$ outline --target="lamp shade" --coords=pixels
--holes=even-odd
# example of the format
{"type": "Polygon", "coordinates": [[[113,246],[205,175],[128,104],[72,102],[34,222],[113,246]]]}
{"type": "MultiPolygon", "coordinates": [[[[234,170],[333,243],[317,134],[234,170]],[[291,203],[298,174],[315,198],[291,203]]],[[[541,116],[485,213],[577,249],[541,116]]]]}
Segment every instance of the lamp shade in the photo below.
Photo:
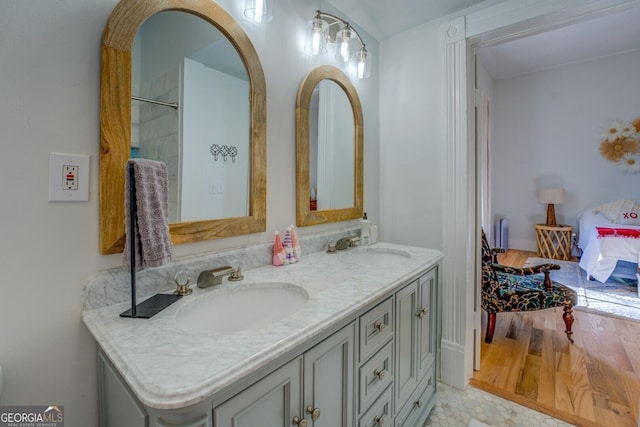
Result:
{"type": "Polygon", "coordinates": [[[544,204],[561,204],[565,202],[566,198],[565,192],[564,188],[545,188],[538,191],[538,197],[539,203],[544,204]]]}

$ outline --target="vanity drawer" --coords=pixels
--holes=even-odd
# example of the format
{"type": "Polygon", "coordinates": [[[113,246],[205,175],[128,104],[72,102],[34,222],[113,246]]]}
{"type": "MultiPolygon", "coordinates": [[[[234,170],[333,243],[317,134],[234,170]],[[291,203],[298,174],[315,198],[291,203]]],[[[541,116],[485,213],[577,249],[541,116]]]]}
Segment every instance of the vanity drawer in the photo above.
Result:
{"type": "Polygon", "coordinates": [[[386,343],[394,334],[394,318],[393,313],[394,299],[392,296],[360,317],[360,321],[359,360],[361,362],[365,361],[386,343]]]}
{"type": "Polygon", "coordinates": [[[383,393],[359,420],[358,427],[383,427],[384,425],[391,426],[392,424],[392,412],[393,414],[392,405],[393,397],[392,386],[389,386],[383,393]]]}
{"type": "Polygon", "coordinates": [[[358,374],[359,382],[359,411],[362,412],[367,409],[372,402],[387,388],[387,386],[393,383],[393,342],[390,341],[366,363],[360,367],[358,374]]]}
{"type": "Polygon", "coordinates": [[[435,368],[435,363],[430,369],[429,374],[424,378],[408,400],[405,405],[396,416],[396,427],[414,427],[423,424],[431,411],[435,405],[436,399],[435,368]]]}

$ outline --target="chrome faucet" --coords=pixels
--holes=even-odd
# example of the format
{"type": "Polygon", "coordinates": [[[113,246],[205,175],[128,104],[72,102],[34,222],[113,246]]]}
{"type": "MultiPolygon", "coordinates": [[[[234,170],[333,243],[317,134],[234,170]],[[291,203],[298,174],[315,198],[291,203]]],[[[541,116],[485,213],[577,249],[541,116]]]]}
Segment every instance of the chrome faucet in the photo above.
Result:
{"type": "Polygon", "coordinates": [[[212,286],[221,284],[224,276],[232,274],[236,272],[236,270],[230,266],[225,266],[203,271],[199,274],[197,281],[197,286],[200,288],[206,288],[212,286]]]}
{"type": "Polygon", "coordinates": [[[349,247],[357,247],[357,242],[361,239],[357,236],[353,235],[352,236],[348,236],[340,239],[336,242],[335,247],[338,250],[344,250],[348,248],[349,247]]]}

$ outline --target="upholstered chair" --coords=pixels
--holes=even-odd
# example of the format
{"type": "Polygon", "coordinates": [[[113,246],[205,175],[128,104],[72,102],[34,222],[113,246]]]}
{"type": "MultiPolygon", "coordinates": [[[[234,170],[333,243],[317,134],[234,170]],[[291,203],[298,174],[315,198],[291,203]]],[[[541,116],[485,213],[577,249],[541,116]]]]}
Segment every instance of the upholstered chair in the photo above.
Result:
{"type": "Polygon", "coordinates": [[[549,272],[561,268],[556,264],[544,264],[531,267],[518,268],[501,265],[497,263],[497,254],[505,251],[501,249],[490,249],[484,231],[482,231],[482,284],[481,301],[482,309],[488,313],[488,318],[485,342],[491,344],[495,328],[497,313],[504,312],[529,311],[542,310],[555,307],[564,307],[562,316],[566,327],[566,336],[572,344],[572,326],[574,319],[571,309],[577,300],[576,292],[569,288],[550,279],[549,272]]]}

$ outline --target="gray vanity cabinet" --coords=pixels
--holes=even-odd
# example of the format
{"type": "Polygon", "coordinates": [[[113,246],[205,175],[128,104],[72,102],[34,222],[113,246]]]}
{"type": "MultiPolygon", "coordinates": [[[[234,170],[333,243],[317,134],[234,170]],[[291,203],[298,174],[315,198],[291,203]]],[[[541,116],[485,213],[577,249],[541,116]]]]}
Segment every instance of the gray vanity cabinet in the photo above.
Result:
{"type": "Polygon", "coordinates": [[[353,322],[284,366],[283,366],[214,409],[214,426],[222,427],[291,426],[295,425],[313,427],[353,427],[353,403],[354,387],[353,383],[355,324],[353,322]]]}
{"type": "Polygon", "coordinates": [[[424,423],[436,400],[436,315],[438,267],[434,266],[416,279],[393,290],[344,322],[350,322],[333,332],[326,331],[324,337],[312,337],[296,351],[273,363],[273,368],[262,377],[254,375],[233,385],[233,389],[222,390],[189,407],[172,410],[162,410],[146,407],[136,398],[102,350],[99,354],[100,424],[105,427],[267,427],[379,427],[383,426],[414,427],[424,423]]]}

